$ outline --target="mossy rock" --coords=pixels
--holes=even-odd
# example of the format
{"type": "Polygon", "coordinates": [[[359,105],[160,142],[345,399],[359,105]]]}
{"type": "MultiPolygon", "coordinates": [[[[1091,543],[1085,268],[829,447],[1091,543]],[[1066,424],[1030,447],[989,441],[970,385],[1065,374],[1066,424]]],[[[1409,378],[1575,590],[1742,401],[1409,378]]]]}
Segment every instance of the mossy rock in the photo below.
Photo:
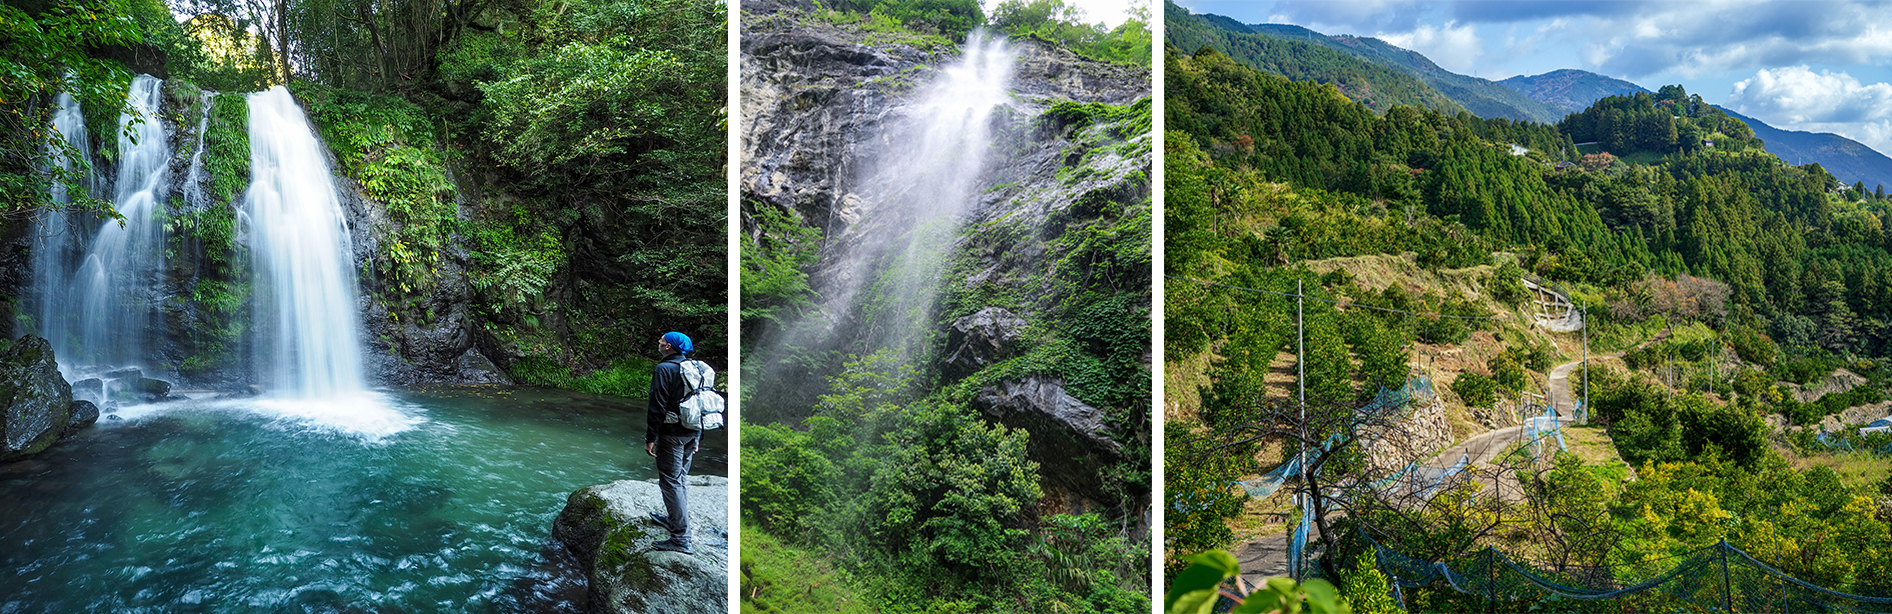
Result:
{"type": "Polygon", "coordinates": [[[72,399],[71,387],[59,372],[49,342],[38,337],[27,336],[0,348],[0,463],[44,451],[63,434],[71,421],[72,399]]]}
{"type": "Polygon", "coordinates": [[[585,488],[573,493],[553,526],[553,535],[575,555],[587,575],[589,611],[596,612],[648,612],[652,613],[720,611],[727,608],[727,478],[693,475],[689,481],[689,502],[695,550],[693,554],[653,550],[652,545],[669,538],[668,531],[649,517],[664,510],[658,485],[652,481],[627,480],[585,488]]]}

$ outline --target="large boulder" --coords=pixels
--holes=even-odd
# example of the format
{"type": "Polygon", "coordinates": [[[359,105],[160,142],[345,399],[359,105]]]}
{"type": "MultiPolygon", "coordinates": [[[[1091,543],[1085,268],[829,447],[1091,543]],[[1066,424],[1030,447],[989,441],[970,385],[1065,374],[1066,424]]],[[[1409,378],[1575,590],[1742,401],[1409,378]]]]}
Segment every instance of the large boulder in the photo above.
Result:
{"type": "Polygon", "coordinates": [[[595,613],[691,614],[727,611],[727,582],[729,565],[727,531],[728,479],[714,476],[689,476],[688,504],[695,549],[694,554],[652,550],[651,545],[669,538],[668,532],[649,517],[651,513],[664,513],[660,491],[654,481],[624,480],[582,489],[569,496],[567,505],[555,522],[553,535],[576,556],[588,579],[588,611],[595,613]]]}
{"type": "Polygon", "coordinates": [[[72,389],[58,370],[50,344],[44,339],[28,335],[10,343],[0,338],[0,463],[44,451],[65,432],[70,424],[73,406],[72,389]]]}
{"type": "Polygon", "coordinates": [[[1068,501],[1059,508],[1076,514],[1099,505],[1116,506],[1127,502],[1119,500],[1120,493],[1112,491],[1096,468],[1123,461],[1122,444],[1115,439],[1102,410],[1087,404],[1069,394],[1060,378],[1029,376],[1021,379],[1001,381],[985,387],[973,397],[971,405],[996,421],[1031,433],[1027,456],[1038,464],[1048,491],[1067,491],[1060,496],[1068,501]]]}
{"type": "Polygon", "coordinates": [[[945,365],[950,379],[958,379],[991,365],[1016,355],[1019,338],[1027,325],[1026,321],[999,307],[987,307],[953,322],[948,331],[947,346],[950,352],[945,365]]]}

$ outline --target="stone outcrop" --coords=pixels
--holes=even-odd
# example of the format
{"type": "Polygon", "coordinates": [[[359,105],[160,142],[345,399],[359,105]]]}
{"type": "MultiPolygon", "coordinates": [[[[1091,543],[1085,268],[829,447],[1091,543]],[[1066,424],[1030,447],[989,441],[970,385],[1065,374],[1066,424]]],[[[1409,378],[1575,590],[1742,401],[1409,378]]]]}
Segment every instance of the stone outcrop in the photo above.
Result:
{"type": "Polygon", "coordinates": [[[1117,503],[1101,479],[1099,469],[1122,460],[1122,447],[1106,423],[1104,411],[1082,402],[1068,393],[1062,380],[1048,377],[1031,376],[1020,379],[1004,381],[985,387],[973,399],[971,404],[995,421],[1031,433],[1028,457],[1037,463],[1048,490],[1064,497],[1080,499],[1086,503],[1064,506],[1079,511],[1099,503],[1117,503]]]}
{"type": "MultiPolygon", "coordinates": [[[[44,451],[71,427],[74,407],[71,388],[58,370],[50,343],[38,337],[25,336],[15,341],[0,340],[0,463],[44,451]]],[[[90,413],[91,420],[96,420],[98,411],[94,407],[90,413]]]]}
{"type": "Polygon", "coordinates": [[[1015,355],[1020,335],[1027,325],[1026,321],[999,307],[987,307],[957,320],[950,325],[947,342],[948,354],[945,363],[949,378],[960,378],[1015,355]]]}
{"type": "Polygon", "coordinates": [[[624,480],[574,491],[555,523],[552,535],[576,556],[588,580],[588,611],[596,614],[607,613],[690,614],[727,611],[727,579],[729,571],[727,478],[712,476],[689,476],[688,504],[695,550],[694,554],[652,550],[651,545],[669,538],[668,532],[649,517],[665,510],[655,481],[624,480]]]}

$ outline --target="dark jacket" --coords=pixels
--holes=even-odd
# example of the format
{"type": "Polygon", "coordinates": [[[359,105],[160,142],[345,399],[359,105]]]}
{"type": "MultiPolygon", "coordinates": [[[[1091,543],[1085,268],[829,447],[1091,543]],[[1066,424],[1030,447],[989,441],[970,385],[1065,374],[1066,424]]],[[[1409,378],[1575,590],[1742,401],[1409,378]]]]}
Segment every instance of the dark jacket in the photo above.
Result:
{"type": "Polygon", "coordinates": [[[656,364],[648,396],[646,443],[655,443],[660,434],[673,436],[696,435],[698,431],[688,429],[677,423],[665,424],[667,414],[677,412],[681,401],[689,390],[680,370],[680,363],[686,360],[685,355],[673,353],[656,364]]]}

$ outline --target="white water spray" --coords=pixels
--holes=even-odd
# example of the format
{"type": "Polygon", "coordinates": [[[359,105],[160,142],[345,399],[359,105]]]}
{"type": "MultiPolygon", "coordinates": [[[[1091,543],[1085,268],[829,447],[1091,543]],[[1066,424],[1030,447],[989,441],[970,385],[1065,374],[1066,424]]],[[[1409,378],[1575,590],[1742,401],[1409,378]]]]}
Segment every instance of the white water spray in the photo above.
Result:
{"type": "MultiPolygon", "coordinates": [[[[801,350],[839,349],[860,354],[886,350],[901,360],[911,360],[929,334],[923,329],[939,285],[944,254],[962,218],[977,204],[988,166],[994,113],[1009,102],[1014,55],[1001,38],[989,38],[981,31],[969,36],[960,57],[937,73],[928,85],[868,142],[872,152],[855,188],[861,200],[858,222],[845,229],[829,229],[837,237],[823,256],[825,272],[814,280],[824,317],[790,324],[762,355],[770,370],[801,350]]],[[[792,418],[801,408],[767,407],[760,413],[792,418]]],[[[762,381],[786,383],[794,378],[776,371],[762,381]]]]}
{"type": "MultiPolygon", "coordinates": [[[[70,360],[72,319],[64,303],[72,275],[70,260],[80,245],[78,221],[62,209],[45,213],[35,219],[32,250],[34,318],[32,331],[50,342],[65,371],[70,360]]],[[[56,164],[68,171],[91,168],[91,155],[83,113],[77,100],[68,94],[62,93],[57,96],[53,126],[58,135],[72,146],[77,159],[63,155],[55,155],[56,164]]],[[[64,183],[56,183],[52,189],[53,201],[62,206],[69,205],[73,198],[64,183]]]]}
{"type": "Polygon", "coordinates": [[[94,365],[131,366],[144,364],[143,340],[152,322],[152,292],[163,264],[162,233],[153,215],[169,193],[168,170],[171,153],[160,117],[162,81],[146,74],[135,78],[128,93],[130,104],[137,114],[126,113],[120,116],[117,175],[114,184],[114,207],[124,219],[103,221],[73,282],[79,319],[77,347],[55,347],[55,355],[76,357],[78,362],[94,365]]]}
{"type": "Polygon", "coordinates": [[[360,356],[361,347],[356,310],[356,282],[350,262],[350,239],[328,163],[304,113],[284,87],[248,95],[252,180],[246,199],[258,287],[256,323],[265,335],[257,355],[267,361],[262,375],[275,396],[308,399],[338,399],[360,395],[365,388],[360,356]]]}

